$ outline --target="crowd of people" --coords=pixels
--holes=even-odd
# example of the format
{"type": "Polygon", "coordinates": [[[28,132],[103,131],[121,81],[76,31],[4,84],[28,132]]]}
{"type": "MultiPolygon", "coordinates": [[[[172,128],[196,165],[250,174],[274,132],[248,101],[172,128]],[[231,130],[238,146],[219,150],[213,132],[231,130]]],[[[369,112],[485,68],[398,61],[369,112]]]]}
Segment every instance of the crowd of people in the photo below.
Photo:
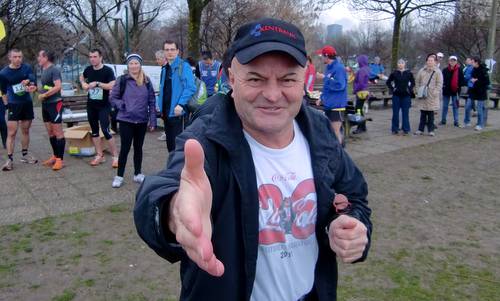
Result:
{"type": "MultiPolygon", "coordinates": [[[[453,55],[449,56],[447,65],[442,70],[441,66],[444,56],[441,52],[428,54],[424,66],[414,75],[406,66],[406,62],[403,58],[398,60],[396,69],[388,76],[384,75],[385,70],[379,57],[375,57],[373,62],[369,64],[369,58],[365,55],[357,55],[357,70],[354,75],[351,67],[345,67],[333,46],[327,45],[316,52],[322,56],[325,67],[324,73],[316,73],[316,78],[324,81],[321,96],[316,105],[321,105],[326,115],[330,120],[338,139],[342,143],[341,125],[346,117],[346,106],[348,102],[348,86],[352,81],[352,92],[355,98],[354,108],[361,116],[365,115],[364,109],[366,101],[372,96],[369,90],[370,85],[385,82],[392,96],[392,106],[393,112],[391,126],[391,132],[396,135],[400,134],[407,135],[411,132],[409,117],[409,111],[413,103],[420,111],[420,120],[418,128],[413,134],[422,135],[426,127],[430,136],[435,136],[437,127],[434,121],[435,113],[441,110],[439,125],[446,126],[449,107],[452,106],[454,126],[462,128],[471,127],[471,110],[477,110],[477,122],[474,129],[479,132],[485,127],[487,112],[485,103],[488,98],[487,94],[490,84],[488,70],[480,58],[476,56],[466,58],[465,65],[459,65],[457,56],[453,55]],[[465,106],[463,124],[459,120],[459,98],[467,95],[465,106]]],[[[311,62],[306,70],[306,90],[310,92],[315,79],[311,74],[311,62]]],[[[366,122],[360,122],[352,134],[357,134],[367,131],[366,122]]]]}
{"type": "MultiPolygon", "coordinates": [[[[122,186],[127,157],[133,144],[134,150],[134,182],[142,183],[144,176],[141,169],[142,163],[142,148],[147,130],[154,131],[157,125],[157,115],[163,120],[164,132],[159,139],[166,141],[168,153],[175,149],[175,139],[187,125],[189,113],[186,105],[196,92],[196,76],[202,81],[208,98],[217,91],[225,91],[226,77],[221,76],[221,63],[213,59],[209,51],[202,52],[202,60],[195,64],[191,64],[179,56],[179,50],[176,41],[166,40],[163,49],[155,53],[158,64],[161,68],[160,94],[156,96],[151,80],[143,71],[143,60],[141,55],[133,53],[126,57],[127,72],[116,79],[114,71],[103,63],[103,57],[100,49],[92,49],[89,53],[89,64],[79,78],[82,89],[87,92],[87,102],[86,111],[96,155],[90,162],[93,167],[106,163],[100,132],[104,135],[111,154],[111,167],[117,169],[117,173],[112,182],[112,187],[117,188],[122,186]],[[119,151],[110,128],[112,120],[119,121],[120,143],[119,151]]],[[[21,162],[33,164],[39,162],[29,151],[29,132],[34,115],[33,103],[31,93],[37,92],[37,96],[42,105],[42,118],[46,127],[53,155],[42,163],[56,171],[64,167],[65,141],[62,124],[62,114],[63,106],[61,94],[62,79],[60,70],[54,64],[55,56],[52,52],[44,50],[39,51],[37,59],[41,72],[41,80],[37,82],[35,74],[30,66],[24,63],[22,51],[18,49],[11,49],[8,54],[9,64],[0,71],[0,84],[2,95],[0,127],[3,145],[7,150],[7,158],[2,167],[2,171],[12,171],[14,164],[14,146],[18,128],[22,131],[21,143],[22,147],[21,162]],[[5,121],[5,111],[8,111],[8,122],[5,121]]]]}

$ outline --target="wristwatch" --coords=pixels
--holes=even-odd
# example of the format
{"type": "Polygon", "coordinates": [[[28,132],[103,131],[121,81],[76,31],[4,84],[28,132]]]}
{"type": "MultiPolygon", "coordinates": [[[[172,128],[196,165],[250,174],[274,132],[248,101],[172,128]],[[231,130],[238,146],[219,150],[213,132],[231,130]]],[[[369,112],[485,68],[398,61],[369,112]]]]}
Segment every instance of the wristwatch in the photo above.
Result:
{"type": "Polygon", "coordinates": [[[100,82],[96,82],[96,86],[99,87],[100,86],[100,82]]]}

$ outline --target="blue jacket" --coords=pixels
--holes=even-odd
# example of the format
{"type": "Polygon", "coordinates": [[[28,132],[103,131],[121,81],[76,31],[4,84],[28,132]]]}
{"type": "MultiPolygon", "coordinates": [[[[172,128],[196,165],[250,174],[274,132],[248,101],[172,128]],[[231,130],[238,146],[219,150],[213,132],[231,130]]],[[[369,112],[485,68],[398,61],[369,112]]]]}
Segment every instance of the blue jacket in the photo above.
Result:
{"type": "Polygon", "coordinates": [[[473,87],[473,82],[471,81],[472,77],[473,66],[471,65],[467,65],[464,69],[464,78],[467,83],[467,85],[469,88],[473,87]]]}
{"type": "Polygon", "coordinates": [[[370,79],[372,79],[376,78],[379,74],[383,74],[385,69],[384,68],[382,64],[378,64],[372,63],[369,65],[370,69],[370,79]]]}
{"type": "Polygon", "coordinates": [[[122,96],[120,99],[120,78],[117,79],[110,94],[110,101],[114,107],[118,108],[117,120],[133,123],[149,123],[149,127],[156,127],[156,119],[155,96],[153,87],[148,77],[148,81],[141,86],[138,86],[135,80],[128,75],[121,75],[125,77],[125,88],[122,96]]]}
{"type": "MultiPolygon", "coordinates": [[[[215,94],[199,110],[206,110],[186,130],[177,137],[176,150],[170,154],[167,168],[154,177],[148,175],[138,191],[134,211],[134,219],[137,230],[142,239],[160,256],[171,262],[181,261],[180,270],[182,282],[180,300],[249,300],[255,279],[259,236],[259,199],[254,165],[250,148],[244,136],[240,119],[236,112],[233,99],[229,95],[215,94]],[[216,256],[224,263],[225,271],[221,277],[210,276],[189,259],[164,222],[171,197],[179,188],[180,173],[184,165],[184,143],[189,138],[196,138],[203,147],[205,156],[205,171],[211,184],[213,201],[211,213],[212,229],[212,242],[216,256]]],[[[314,286],[305,300],[336,301],[337,266],[335,253],[331,250],[325,229],[337,216],[332,204],[335,193],[342,193],[351,201],[352,209],[349,214],[365,224],[370,238],[372,227],[370,220],[371,211],[367,205],[367,185],[360,171],[336,140],[328,119],[316,110],[303,105],[295,119],[308,141],[317,197],[317,207],[316,234],[319,250],[315,271],[314,286]]],[[[368,244],[360,261],[365,259],[370,245],[368,244]]]]}
{"type": "Polygon", "coordinates": [[[326,69],[324,73],[325,76],[323,80],[323,88],[321,96],[321,100],[324,108],[329,110],[334,109],[341,109],[346,107],[348,98],[347,93],[347,76],[344,65],[336,59],[333,62],[326,66],[326,69]]]}
{"type": "MultiPolygon", "coordinates": [[[[178,105],[185,107],[190,99],[196,91],[196,87],[193,73],[190,65],[178,56],[177,56],[171,65],[172,71],[172,95],[171,104],[168,117],[175,117],[174,108],[178,105]],[[180,67],[182,63],[182,74],[180,74],[180,67]]],[[[159,97],[157,97],[157,109],[163,114],[163,95],[164,89],[163,89],[165,77],[165,68],[162,68],[159,92],[159,97]]],[[[182,114],[186,114],[186,108],[182,114]]]]}

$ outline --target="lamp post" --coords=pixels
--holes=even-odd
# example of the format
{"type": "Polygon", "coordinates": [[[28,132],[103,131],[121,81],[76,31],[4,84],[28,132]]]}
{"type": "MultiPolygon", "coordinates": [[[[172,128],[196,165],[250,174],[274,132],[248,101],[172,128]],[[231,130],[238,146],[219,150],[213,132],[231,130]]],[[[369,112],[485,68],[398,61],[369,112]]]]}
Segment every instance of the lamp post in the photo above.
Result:
{"type": "Polygon", "coordinates": [[[125,57],[130,53],[129,42],[128,18],[128,6],[126,5],[124,5],[125,13],[125,23],[123,23],[122,17],[122,13],[121,8],[112,18],[112,19],[117,20],[119,20],[122,25],[125,32],[125,57]]]}

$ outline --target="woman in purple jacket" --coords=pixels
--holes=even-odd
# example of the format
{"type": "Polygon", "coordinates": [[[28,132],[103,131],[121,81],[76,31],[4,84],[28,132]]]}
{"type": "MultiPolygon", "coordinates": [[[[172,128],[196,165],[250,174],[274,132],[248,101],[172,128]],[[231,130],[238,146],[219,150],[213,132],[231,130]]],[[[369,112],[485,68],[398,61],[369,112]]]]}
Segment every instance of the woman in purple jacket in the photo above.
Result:
{"type": "Polygon", "coordinates": [[[118,110],[117,119],[120,124],[120,129],[121,147],[119,157],[117,174],[112,183],[112,188],[120,188],[123,184],[123,177],[127,159],[132,143],[134,147],[134,174],[133,181],[141,184],[145,176],[141,173],[142,157],[142,149],[146,132],[148,128],[148,120],[150,132],[154,130],[156,126],[155,95],[150,79],[144,73],[141,66],[143,61],[141,56],[137,54],[130,54],[127,58],[128,74],[120,77],[116,82],[110,94],[112,104],[118,110]]]}
{"type": "MultiPolygon", "coordinates": [[[[368,90],[370,69],[368,65],[368,57],[365,55],[361,55],[357,57],[359,69],[356,73],[354,82],[353,83],[353,92],[356,96],[356,102],[355,106],[356,112],[360,111],[362,116],[364,116],[363,108],[364,104],[368,97],[368,90]]],[[[366,131],[366,122],[364,122],[359,124],[357,128],[352,134],[357,134],[366,131]]]]}

